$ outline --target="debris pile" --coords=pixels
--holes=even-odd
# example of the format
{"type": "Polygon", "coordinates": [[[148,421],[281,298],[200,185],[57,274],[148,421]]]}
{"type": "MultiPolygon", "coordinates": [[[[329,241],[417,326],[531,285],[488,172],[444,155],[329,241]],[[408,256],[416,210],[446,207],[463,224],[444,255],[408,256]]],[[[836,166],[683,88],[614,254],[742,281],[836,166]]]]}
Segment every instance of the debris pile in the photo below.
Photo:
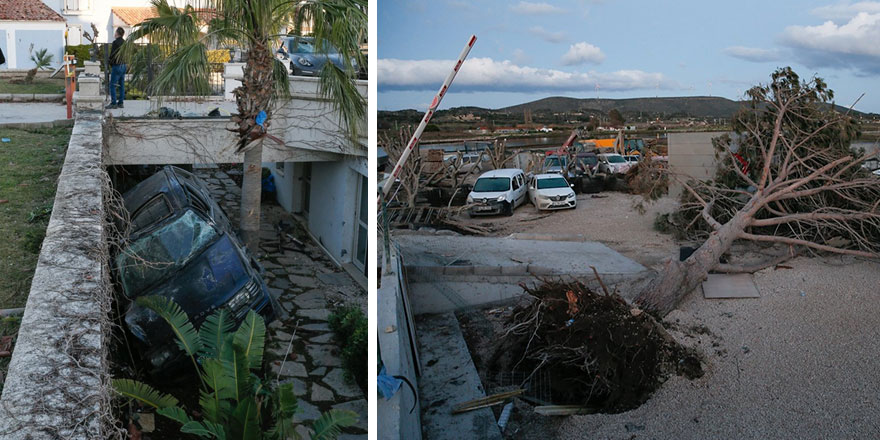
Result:
{"type": "Polygon", "coordinates": [[[553,404],[580,406],[591,412],[622,412],[638,407],[671,375],[680,374],[692,379],[703,375],[699,355],[678,344],[652,316],[630,306],[618,294],[598,293],[579,283],[546,282],[534,288],[523,287],[534,300],[513,310],[507,329],[490,362],[492,371],[524,371],[528,377],[543,373],[551,378],[550,390],[553,404]]]}

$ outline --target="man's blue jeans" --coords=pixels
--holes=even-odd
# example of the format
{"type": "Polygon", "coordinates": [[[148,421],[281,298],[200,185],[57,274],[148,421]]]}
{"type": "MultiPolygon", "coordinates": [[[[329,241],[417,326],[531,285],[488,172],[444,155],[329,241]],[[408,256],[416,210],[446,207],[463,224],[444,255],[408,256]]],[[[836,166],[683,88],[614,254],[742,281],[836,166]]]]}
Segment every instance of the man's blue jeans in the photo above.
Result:
{"type": "Polygon", "coordinates": [[[124,84],[126,68],[125,64],[111,65],[110,88],[111,105],[122,104],[125,98],[125,89],[124,84]],[[119,90],[118,101],[117,98],[117,93],[116,89],[118,85],[119,90]]]}

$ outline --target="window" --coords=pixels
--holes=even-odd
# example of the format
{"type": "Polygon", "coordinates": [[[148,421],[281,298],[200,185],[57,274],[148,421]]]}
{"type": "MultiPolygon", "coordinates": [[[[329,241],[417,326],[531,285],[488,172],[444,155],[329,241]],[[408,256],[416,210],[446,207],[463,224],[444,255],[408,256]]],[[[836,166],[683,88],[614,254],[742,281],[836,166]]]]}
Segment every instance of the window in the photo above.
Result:
{"type": "Polygon", "coordinates": [[[356,248],[354,264],[362,270],[366,276],[366,260],[368,237],[368,204],[369,202],[368,181],[366,176],[361,176],[359,192],[360,196],[358,212],[357,232],[356,239],[356,248]]]}
{"type": "Polygon", "coordinates": [[[521,183],[520,178],[521,177],[517,176],[513,179],[512,188],[513,190],[517,190],[520,186],[521,183]]]}
{"type": "Polygon", "coordinates": [[[171,214],[171,209],[164,195],[159,194],[155,197],[143,205],[131,215],[131,231],[139,231],[157,223],[171,214]]]}
{"type": "Polygon", "coordinates": [[[507,191],[510,187],[511,179],[506,177],[484,177],[477,180],[473,188],[473,192],[494,192],[507,191]]]}
{"type": "Polygon", "coordinates": [[[91,12],[91,6],[92,0],[64,0],[64,14],[77,14],[91,12]]]}

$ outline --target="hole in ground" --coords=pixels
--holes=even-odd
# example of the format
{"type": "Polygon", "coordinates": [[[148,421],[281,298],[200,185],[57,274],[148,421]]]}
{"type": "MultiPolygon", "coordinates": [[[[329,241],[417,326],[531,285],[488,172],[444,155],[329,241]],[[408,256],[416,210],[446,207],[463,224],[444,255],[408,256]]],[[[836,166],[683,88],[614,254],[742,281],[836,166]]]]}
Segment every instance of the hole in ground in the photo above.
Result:
{"type": "Polygon", "coordinates": [[[576,405],[585,407],[588,412],[617,413],[634,409],[642,404],[671,376],[677,374],[693,379],[703,375],[700,354],[676,342],[656,320],[646,313],[634,309],[619,296],[596,293],[583,284],[546,282],[536,287],[526,289],[527,296],[518,305],[459,313],[459,318],[475,364],[489,394],[523,387],[526,391],[522,398],[536,405],[576,405]]]}

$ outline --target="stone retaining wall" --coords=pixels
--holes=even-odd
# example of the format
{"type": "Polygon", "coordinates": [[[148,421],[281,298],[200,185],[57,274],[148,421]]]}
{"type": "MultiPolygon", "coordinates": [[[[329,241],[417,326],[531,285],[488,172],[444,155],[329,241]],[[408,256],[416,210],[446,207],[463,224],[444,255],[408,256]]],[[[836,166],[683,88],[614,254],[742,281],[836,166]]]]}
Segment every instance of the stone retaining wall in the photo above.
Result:
{"type": "Polygon", "coordinates": [[[104,198],[107,181],[102,165],[102,114],[81,112],[75,124],[58,184],[52,213],[35,272],[0,403],[0,438],[7,440],[76,439],[109,439],[106,423],[109,417],[110,399],[107,354],[111,293],[107,263],[104,198]]]}

